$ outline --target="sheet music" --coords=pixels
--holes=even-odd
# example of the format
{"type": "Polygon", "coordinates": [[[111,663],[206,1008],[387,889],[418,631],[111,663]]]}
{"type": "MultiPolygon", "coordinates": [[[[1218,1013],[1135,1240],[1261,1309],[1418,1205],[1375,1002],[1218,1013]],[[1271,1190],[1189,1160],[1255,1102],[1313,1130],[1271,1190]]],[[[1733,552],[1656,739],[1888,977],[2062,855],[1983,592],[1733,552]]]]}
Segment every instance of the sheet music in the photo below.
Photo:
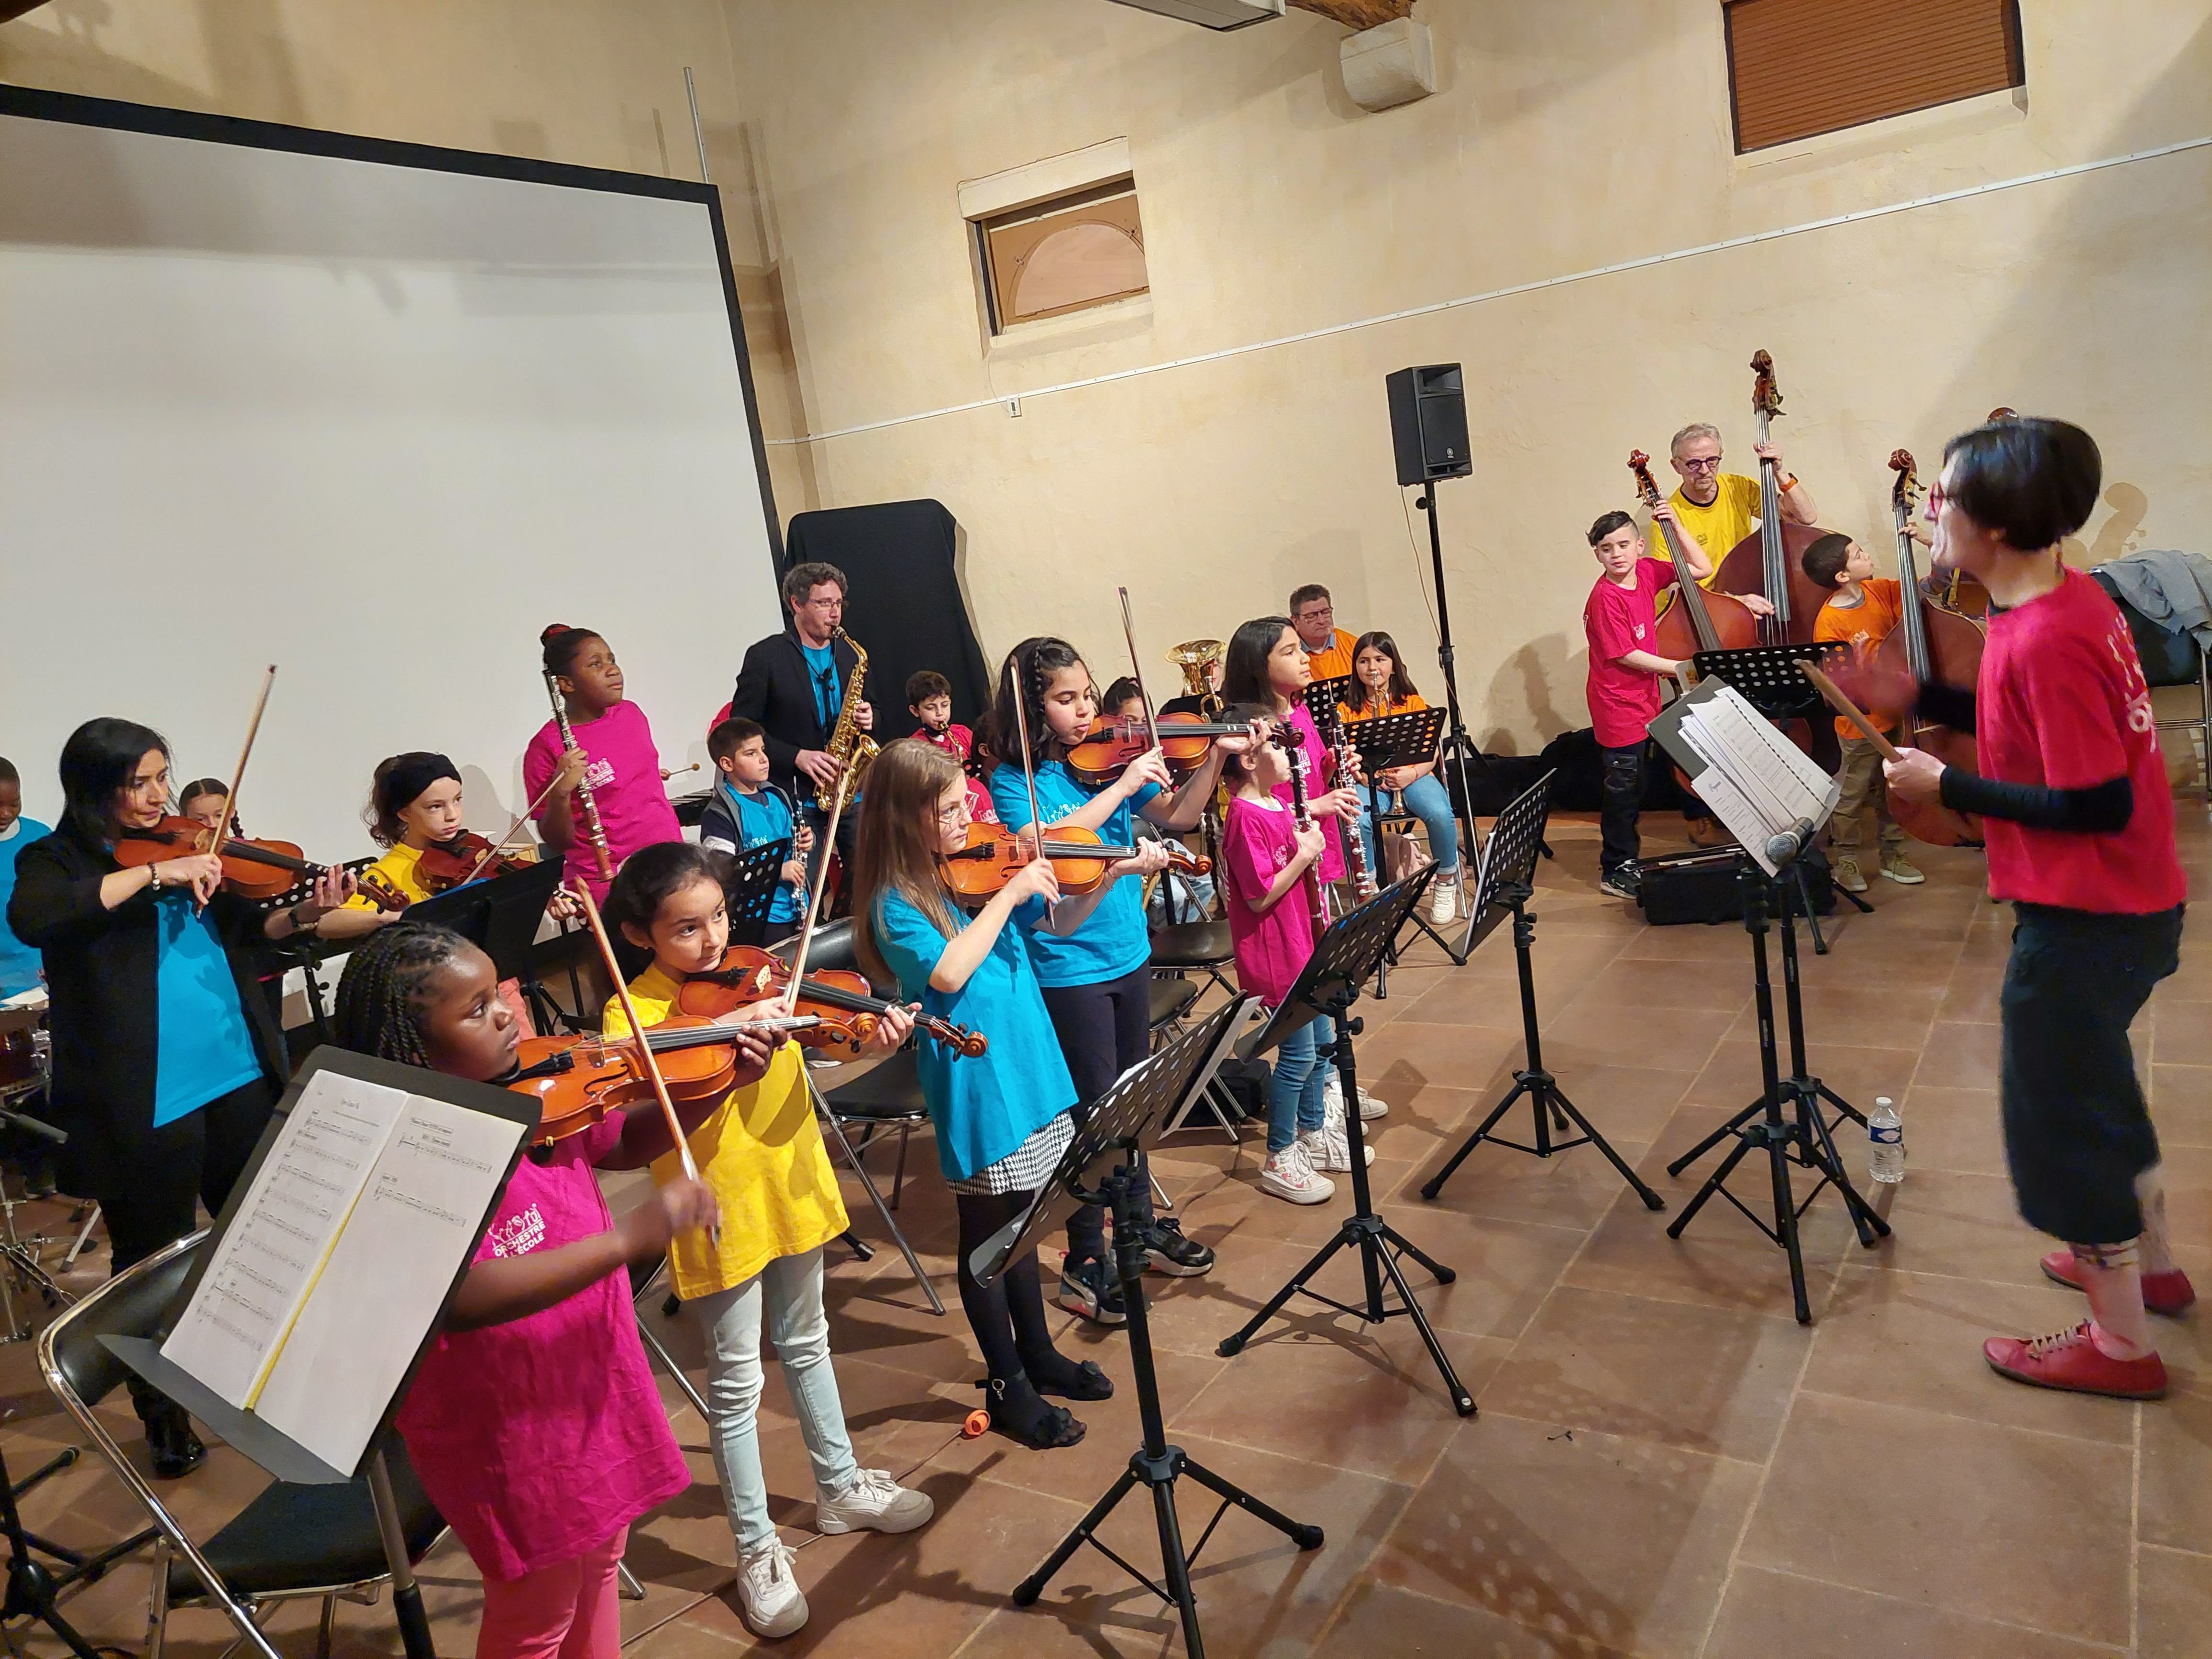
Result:
{"type": "Polygon", "coordinates": [[[1675,733],[1704,765],[1692,775],[1697,793],[1770,876],[1778,872],[1765,851],[1768,840],[1808,819],[1817,827],[1832,811],[1839,793],[1836,783],[1730,686],[1709,680],[1676,705],[1675,733]]]}
{"type": "Polygon", "coordinates": [[[410,1097],[399,1091],[328,1071],[316,1073],[296,1102],[173,1333],[161,1351],[236,1407],[247,1407],[276,1356],[410,1097]]]}
{"type": "Polygon", "coordinates": [[[471,1259],[481,1219],[501,1183],[523,1128],[514,1122],[421,1097],[403,1097],[406,1104],[255,1402],[256,1415],[340,1470],[355,1468],[453,1281],[456,1265],[471,1259]]]}

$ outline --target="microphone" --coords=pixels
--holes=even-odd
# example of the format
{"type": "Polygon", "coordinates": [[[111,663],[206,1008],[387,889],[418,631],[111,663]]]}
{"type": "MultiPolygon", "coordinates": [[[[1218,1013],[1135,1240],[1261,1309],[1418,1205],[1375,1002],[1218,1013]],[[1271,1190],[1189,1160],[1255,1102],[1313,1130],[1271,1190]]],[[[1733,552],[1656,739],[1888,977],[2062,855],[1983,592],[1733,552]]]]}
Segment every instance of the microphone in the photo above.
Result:
{"type": "Polygon", "coordinates": [[[1764,849],[1766,859],[1778,868],[1795,860],[1810,842],[1817,830],[1810,818],[1801,818],[1788,830],[1774,835],[1767,840],[1764,849]]]}

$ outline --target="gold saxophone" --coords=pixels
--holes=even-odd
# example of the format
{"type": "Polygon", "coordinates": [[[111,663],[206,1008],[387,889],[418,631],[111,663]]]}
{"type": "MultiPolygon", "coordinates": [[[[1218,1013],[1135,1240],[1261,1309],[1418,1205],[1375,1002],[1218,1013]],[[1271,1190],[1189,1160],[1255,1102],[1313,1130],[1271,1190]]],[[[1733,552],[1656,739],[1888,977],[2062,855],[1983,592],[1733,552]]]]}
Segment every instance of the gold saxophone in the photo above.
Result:
{"type": "MultiPolygon", "coordinates": [[[[841,627],[833,632],[832,643],[841,638],[852,647],[857,661],[846,687],[836,726],[825,744],[825,752],[842,763],[851,778],[846,792],[848,806],[865,772],[879,750],[879,745],[857,726],[857,712],[860,704],[868,659],[866,652],[841,627]]],[[[834,810],[839,792],[838,781],[817,787],[816,804],[825,812],[834,810]]]]}

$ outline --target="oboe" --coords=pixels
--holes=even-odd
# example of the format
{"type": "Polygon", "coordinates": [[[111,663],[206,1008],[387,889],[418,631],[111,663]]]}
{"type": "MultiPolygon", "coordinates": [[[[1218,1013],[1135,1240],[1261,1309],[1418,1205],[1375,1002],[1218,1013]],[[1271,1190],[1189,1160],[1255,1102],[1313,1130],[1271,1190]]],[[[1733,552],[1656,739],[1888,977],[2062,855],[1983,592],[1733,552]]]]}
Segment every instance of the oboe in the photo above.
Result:
{"type": "MultiPolygon", "coordinates": [[[[1340,821],[1355,897],[1362,902],[1375,896],[1380,890],[1367,860],[1357,817],[1340,821]]],[[[1339,714],[1334,719],[1333,753],[1335,786],[1352,790],[1352,751],[1344,720],[1339,714]]]]}
{"type": "MultiPolygon", "coordinates": [[[[593,793],[587,781],[580,778],[575,787],[575,799],[580,805],[584,834],[592,849],[600,881],[611,882],[616,873],[593,793]]],[[[576,747],[565,704],[555,675],[549,672],[544,674],[564,755],[576,747]]]]}

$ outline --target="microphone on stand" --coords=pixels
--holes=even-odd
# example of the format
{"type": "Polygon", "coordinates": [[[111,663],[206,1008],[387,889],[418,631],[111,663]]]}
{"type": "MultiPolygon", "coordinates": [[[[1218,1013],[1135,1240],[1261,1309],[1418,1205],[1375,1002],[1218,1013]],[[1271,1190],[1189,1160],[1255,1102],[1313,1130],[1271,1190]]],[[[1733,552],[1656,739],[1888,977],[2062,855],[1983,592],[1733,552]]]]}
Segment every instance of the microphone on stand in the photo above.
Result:
{"type": "Polygon", "coordinates": [[[1778,868],[1786,866],[1800,855],[1816,834],[1815,824],[1808,818],[1801,818],[1788,830],[1771,836],[1765,844],[1765,858],[1778,868]]]}

